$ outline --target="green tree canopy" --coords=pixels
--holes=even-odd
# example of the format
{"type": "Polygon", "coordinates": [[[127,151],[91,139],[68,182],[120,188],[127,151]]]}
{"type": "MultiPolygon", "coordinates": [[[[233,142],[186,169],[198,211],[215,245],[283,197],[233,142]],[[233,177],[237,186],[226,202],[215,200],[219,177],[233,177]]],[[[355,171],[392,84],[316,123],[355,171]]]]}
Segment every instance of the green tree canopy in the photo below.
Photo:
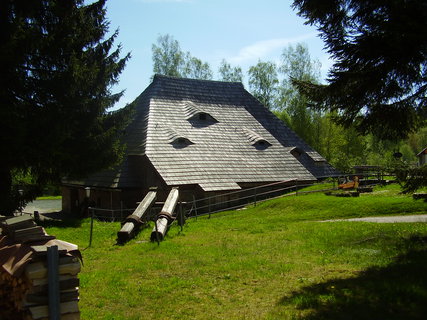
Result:
{"type": "Polygon", "coordinates": [[[157,39],[157,44],[153,44],[152,48],[153,70],[154,74],[160,74],[164,75],[169,76],[181,77],[184,54],[181,49],[178,41],[171,36],[167,34],[168,35],[160,35],[157,39]]]}
{"type": "Polygon", "coordinates": [[[366,133],[371,132],[382,138],[395,139],[402,138],[425,121],[427,112],[427,61],[427,2],[416,0],[397,1],[383,0],[326,0],[322,1],[308,0],[294,0],[293,5],[299,15],[307,19],[307,23],[317,27],[328,51],[332,56],[335,62],[329,73],[327,85],[321,85],[306,81],[295,80],[300,90],[308,95],[321,108],[328,108],[338,112],[340,122],[348,125],[354,123],[359,132],[366,133]]]}
{"type": "Polygon", "coordinates": [[[264,62],[259,60],[257,64],[249,68],[248,72],[249,78],[248,82],[250,91],[263,105],[269,109],[273,109],[275,106],[275,102],[277,97],[278,83],[279,83],[276,65],[272,62],[264,62]]]}
{"type": "Polygon", "coordinates": [[[280,73],[284,75],[279,91],[278,105],[282,112],[286,112],[289,117],[289,124],[296,133],[310,145],[316,149],[319,145],[319,140],[320,136],[316,132],[320,119],[320,113],[309,108],[309,99],[305,95],[300,93],[290,79],[296,79],[300,81],[310,81],[316,83],[320,82],[320,62],[311,59],[307,46],[303,44],[299,43],[294,46],[290,45],[282,51],[282,63],[279,69],[280,73]]]}
{"type": "Polygon", "coordinates": [[[243,82],[243,75],[241,67],[232,67],[224,58],[221,62],[219,69],[220,80],[222,81],[237,82],[243,82]]]}
{"type": "Polygon", "coordinates": [[[213,74],[210,68],[209,64],[191,55],[190,52],[183,52],[181,49],[178,41],[168,34],[164,35],[160,35],[157,39],[157,44],[152,44],[153,73],[162,75],[186,78],[209,80],[213,78],[213,74]]]}
{"type": "Polygon", "coordinates": [[[182,73],[182,77],[187,78],[206,80],[210,80],[213,78],[213,74],[208,63],[204,62],[196,57],[192,57],[188,51],[185,56],[183,72],[182,73]]]}
{"type": "Polygon", "coordinates": [[[112,48],[118,31],[106,38],[108,31],[108,23],[105,19],[105,0],[100,0],[86,6],[83,0],[65,0],[61,1],[47,0],[6,0],[0,2],[0,68],[2,72],[0,79],[0,173],[0,212],[9,214],[16,206],[16,196],[11,187],[12,173],[18,171],[30,172],[38,185],[51,181],[58,182],[62,176],[82,176],[99,169],[107,167],[119,160],[122,152],[118,135],[125,111],[109,113],[107,109],[120,99],[121,93],[112,94],[111,90],[129,58],[129,54],[120,59],[120,47],[112,48]]]}

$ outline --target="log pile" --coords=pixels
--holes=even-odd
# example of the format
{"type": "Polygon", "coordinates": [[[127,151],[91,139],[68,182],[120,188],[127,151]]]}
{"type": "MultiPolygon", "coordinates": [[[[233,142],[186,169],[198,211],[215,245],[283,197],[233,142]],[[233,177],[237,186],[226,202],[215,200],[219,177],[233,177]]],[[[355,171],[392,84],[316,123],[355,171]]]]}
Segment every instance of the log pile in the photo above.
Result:
{"type": "Polygon", "coordinates": [[[49,319],[49,287],[49,270],[47,266],[48,247],[58,246],[58,274],[56,278],[59,289],[59,309],[61,314],[60,319],[80,319],[78,304],[79,296],[79,283],[78,274],[81,270],[80,253],[75,245],[59,240],[46,234],[43,228],[36,225],[30,216],[19,216],[0,221],[2,232],[0,238],[0,319],[38,319],[42,320],[49,319]]]}

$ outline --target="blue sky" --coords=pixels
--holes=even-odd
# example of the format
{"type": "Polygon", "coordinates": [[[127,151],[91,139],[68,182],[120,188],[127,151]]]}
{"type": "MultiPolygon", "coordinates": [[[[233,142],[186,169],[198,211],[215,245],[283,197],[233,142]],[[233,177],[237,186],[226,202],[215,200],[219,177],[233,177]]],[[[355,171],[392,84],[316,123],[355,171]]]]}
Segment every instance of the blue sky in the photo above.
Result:
{"type": "Polygon", "coordinates": [[[107,0],[107,18],[110,22],[110,31],[120,28],[117,43],[122,43],[123,53],[131,52],[132,57],[120,77],[120,81],[113,91],[126,90],[124,95],[114,108],[120,108],[131,102],[149,85],[152,72],[151,48],[159,35],[171,34],[178,41],[183,51],[188,51],[194,56],[210,64],[215,78],[221,60],[226,59],[231,65],[242,67],[246,80],[248,67],[257,64],[257,60],[279,62],[282,50],[290,44],[301,42],[306,44],[312,57],[319,60],[322,65],[323,78],[331,64],[328,54],[323,49],[323,43],[314,27],[307,26],[291,7],[291,0],[166,0],[107,0]]]}

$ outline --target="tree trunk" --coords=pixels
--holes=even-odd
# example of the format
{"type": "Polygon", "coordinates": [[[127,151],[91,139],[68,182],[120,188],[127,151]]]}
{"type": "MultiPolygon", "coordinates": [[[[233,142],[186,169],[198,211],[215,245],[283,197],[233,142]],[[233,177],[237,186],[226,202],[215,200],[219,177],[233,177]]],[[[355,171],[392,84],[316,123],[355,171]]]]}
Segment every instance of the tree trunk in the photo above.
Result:
{"type": "Polygon", "coordinates": [[[14,210],[16,209],[16,205],[12,193],[12,178],[10,169],[6,167],[0,167],[0,215],[13,215],[14,210]]]}

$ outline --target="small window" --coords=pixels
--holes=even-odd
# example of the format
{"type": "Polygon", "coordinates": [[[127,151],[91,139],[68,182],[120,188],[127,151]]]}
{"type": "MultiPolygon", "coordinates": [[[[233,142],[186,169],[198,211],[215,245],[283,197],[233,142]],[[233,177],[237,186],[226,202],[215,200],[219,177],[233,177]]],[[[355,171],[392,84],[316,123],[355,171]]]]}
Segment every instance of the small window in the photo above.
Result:
{"type": "Polygon", "coordinates": [[[252,145],[258,150],[264,150],[268,148],[268,147],[272,145],[267,141],[263,139],[261,139],[257,141],[252,145]]]}
{"type": "Polygon", "coordinates": [[[209,114],[205,112],[200,111],[193,114],[188,118],[187,119],[192,125],[193,127],[200,128],[207,127],[214,124],[218,122],[214,117],[209,114]]]}
{"type": "Polygon", "coordinates": [[[180,144],[185,144],[187,141],[187,139],[183,138],[180,138],[176,139],[175,143],[180,144]]]}
{"type": "Polygon", "coordinates": [[[298,159],[298,158],[305,152],[297,147],[293,147],[290,151],[290,152],[294,157],[298,159]]]}
{"type": "Polygon", "coordinates": [[[242,130],[246,137],[248,142],[258,150],[264,150],[271,146],[271,143],[270,143],[257,133],[249,129],[245,128],[242,130]]]}
{"type": "Polygon", "coordinates": [[[291,153],[294,157],[298,158],[302,155],[301,154],[300,152],[296,150],[292,150],[291,153]]]}
{"type": "Polygon", "coordinates": [[[184,148],[195,143],[192,142],[188,139],[184,137],[179,137],[170,142],[174,147],[174,148],[179,149],[184,148]]]}

